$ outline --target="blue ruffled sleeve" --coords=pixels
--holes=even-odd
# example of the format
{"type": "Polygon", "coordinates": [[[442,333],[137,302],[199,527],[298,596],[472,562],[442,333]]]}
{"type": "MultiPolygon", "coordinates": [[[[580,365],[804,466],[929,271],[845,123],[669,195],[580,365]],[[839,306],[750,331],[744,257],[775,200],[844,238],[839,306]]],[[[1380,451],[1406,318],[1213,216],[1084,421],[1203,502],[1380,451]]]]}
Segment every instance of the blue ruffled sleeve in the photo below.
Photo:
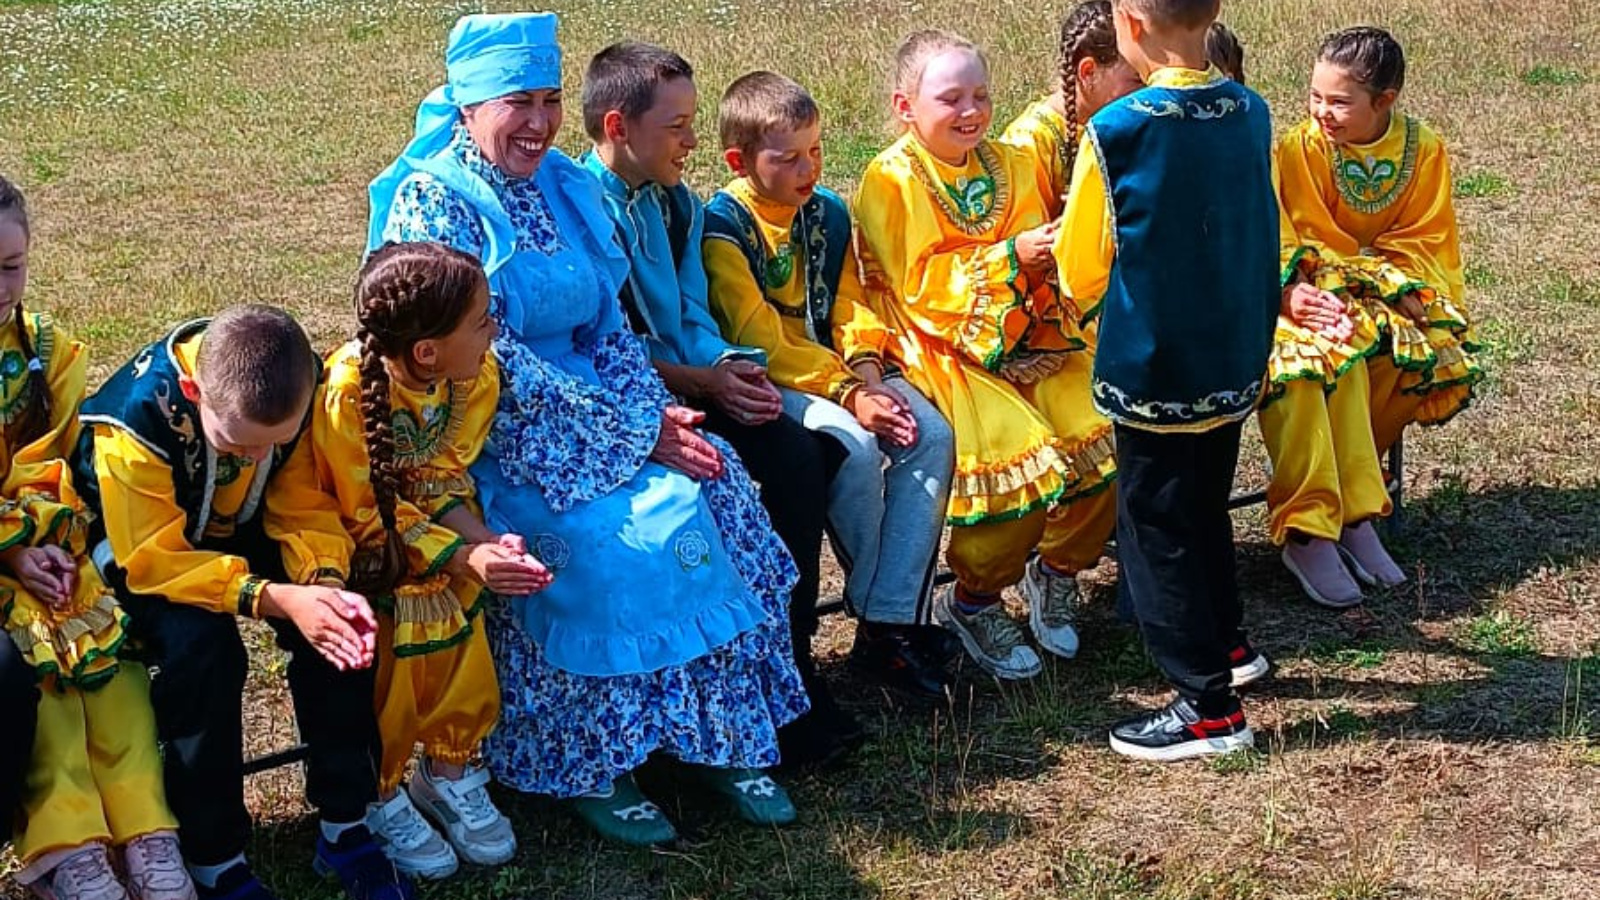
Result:
{"type": "Polygon", "coordinates": [[[425,173],[413,173],[398,187],[383,233],[383,242],[436,242],[445,244],[481,259],[487,241],[481,218],[466,200],[432,175],[425,173]]]}
{"type": "Polygon", "coordinates": [[[594,361],[604,383],[594,386],[551,366],[514,338],[498,338],[494,347],[503,373],[500,402],[486,449],[511,484],[536,486],[553,512],[562,513],[576,505],[606,495],[632,478],[646,464],[659,436],[666,392],[643,359],[636,340],[629,335],[615,333],[602,337],[593,347],[594,361]]]}

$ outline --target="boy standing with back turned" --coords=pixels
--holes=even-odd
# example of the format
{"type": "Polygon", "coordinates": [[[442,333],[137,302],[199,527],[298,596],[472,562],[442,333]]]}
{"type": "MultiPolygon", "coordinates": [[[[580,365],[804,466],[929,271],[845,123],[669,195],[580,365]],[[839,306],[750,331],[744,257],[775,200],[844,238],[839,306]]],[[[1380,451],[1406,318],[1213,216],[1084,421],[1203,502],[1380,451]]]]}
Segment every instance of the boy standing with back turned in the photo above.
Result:
{"type": "Polygon", "coordinates": [[[1208,66],[1206,34],[1220,12],[1220,0],[1112,0],[1119,51],[1140,74],[1147,86],[1106,106],[1088,122],[1085,138],[1094,150],[1078,154],[1056,251],[1063,286],[1084,310],[1103,303],[1093,379],[1094,404],[1114,422],[1117,462],[1117,537],[1123,581],[1148,649],[1180,695],[1166,706],[1114,725],[1109,740],[1114,751],[1137,758],[1164,761],[1229,751],[1254,744],[1234,686],[1265,674],[1268,664],[1244,640],[1234,567],[1233,534],[1228,509],[1242,425],[1259,400],[1278,307],[1278,216],[1271,175],[1272,138],[1268,108],[1262,98],[1208,66]]]}

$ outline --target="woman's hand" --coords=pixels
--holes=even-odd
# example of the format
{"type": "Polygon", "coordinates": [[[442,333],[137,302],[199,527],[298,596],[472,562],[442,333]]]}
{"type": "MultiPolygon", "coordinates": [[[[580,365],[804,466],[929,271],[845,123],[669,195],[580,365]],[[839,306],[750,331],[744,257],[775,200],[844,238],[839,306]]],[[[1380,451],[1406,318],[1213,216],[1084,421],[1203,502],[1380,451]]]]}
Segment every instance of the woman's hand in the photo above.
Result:
{"type": "Polygon", "coordinates": [[[63,609],[70,603],[76,588],[77,568],[74,559],[60,547],[49,545],[37,547],[15,545],[0,554],[0,563],[8,567],[25,589],[56,610],[63,609]]]}
{"type": "Polygon", "coordinates": [[[730,417],[744,425],[758,425],[774,420],[782,413],[782,401],[777,389],[767,380],[765,367],[748,360],[730,359],[713,366],[706,388],[707,396],[730,417]]]}
{"type": "Polygon", "coordinates": [[[705,419],[703,413],[682,406],[668,406],[663,412],[661,429],[654,449],[648,458],[699,480],[718,478],[722,472],[722,461],[718,450],[694,429],[705,419]]]}
{"type": "Polygon", "coordinates": [[[1052,251],[1059,228],[1059,221],[1052,221],[1019,234],[1013,239],[1019,266],[1026,271],[1037,273],[1052,270],[1056,265],[1052,251]]]}
{"type": "Polygon", "coordinates": [[[910,412],[910,408],[898,392],[880,383],[875,385],[864,385],[854,390],[849,397],[850,410],[861,426],[869,432],[897,446],[908,447],[916,443],[917,435],[916,423],[910,412]]]}

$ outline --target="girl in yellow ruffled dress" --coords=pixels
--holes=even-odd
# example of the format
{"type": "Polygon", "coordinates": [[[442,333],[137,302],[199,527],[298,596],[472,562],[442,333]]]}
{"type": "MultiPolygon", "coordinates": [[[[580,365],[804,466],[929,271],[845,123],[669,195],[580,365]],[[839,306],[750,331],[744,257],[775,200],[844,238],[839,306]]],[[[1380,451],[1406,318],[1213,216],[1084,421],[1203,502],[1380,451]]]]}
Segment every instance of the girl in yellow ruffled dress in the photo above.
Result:
{"type": "Polygon", "coordinates": [[[1395,586],[1405,577],[1381,545],[1371,521],[1391,511],[1378,459],[1409,423],[1442,424],[1468,404],[1482,373],[1474,358],[1472,328],[1462,305],[1464,282],[1446,150],[1430,127],[1393,109],[1406,72],[1401,47],[1387,31],[1362,25],[1324,38],[1310,82],[1310,117],[1279,142],[1277,157],[1284,252],[1284,303],[1260,421],[1275,470],[1269,494],[1274,539],[1284,546],[1284,560],[1312,598],[1335,608],[1361,602],[1360,588],[1351,575],[1369,584],[1395,586]]]}
{"type": "Polygon", "coordinates": [[[79,438],[78,408],[86,389],[87,349],[43,315],[22,310],[30,232],[24,198],[10,182],[0,177],[0,417],[4,430],[0,458],[4,479],[0,497],[0,618],[22,655],[37,671],[41,684],[37,734],[24,789],[24,827],[14,849],[23,867],[16,877],[41,897],[81,900],[115,900],[128,896],[111,866],[107,847],[121,848],[133,895],[150,900],[185,900],[195,893],[181,860],[175,831],[177,824],[166,804],[147,674],[139,664],[118,659],[127,619],[90,561],[87,537],[88,513],[73,486],[67,460],[79,438]]]}
{"type": "Polygon", "coordinates": [[[867,298],[896,333],[907,378],[937,405],[955,430],[956,457],[948,519],[953,528],[947,555],[958,585],[936,599],[935,615],[958,635],[974,660],[1000,678],[1027,678],[1040,671],[1041,661],[1001,606],[1001,590],[1020,581],[1029,603],[1032,632],[1042,647],[1062,657],[1074,656],[1079,642],[1072,623],[1079,594],[1074,574],[1095,563],[1114,524],[1110,484],[1114,471],[1109,423],[1094,410],[1088,387],[1091,359],[1077,325],[1085,313],[1064,303],[1054,282],[1051,249],[1056,229],[1029,155],[984,137],[993,115],[986,62],[974,44],[946,32],[924,30],[908,37],[897,51],[893,113],[906,133],[871,162],[863,176],[855,206],[867,298]],[[1041,558],[1027,562],[1035,546],[1041,558]]]}
{"type": "Polygon", "coordinates": [[[1050,219],[1060,218],[1079,142],[1081,125],[1105,104],[1143,86],[1138,75],[1118,53],[1110,0],[1087,0],[1073,7],[1061,24],[1058,83],[1056,91],[1035,101],[1009,124],[999,140],[1031,155],[1050,219]]]}
{"type": "Polygon", "coordinates": [[[487,349],[496,332],[486,279],[476,259],[440,244],[391,244],[372,254],[360,274],[356,291],[359,337],[332,353],[313,408],[309,439],[301,441],[268,500],[267,532],[283,544],[287,573],[297,582],[347,586],[371,597],[380,612],[375,706],[382,747],[378,803],[369,811],[368,826],[398,868],[411,877],[438,879],[454,873],[462,856],[479,866],[504,863],[515,853],[514,834],[487,794],[488,771],[471,763],[499,715],[499,688],[478,611],[490,593],[529,594],[549,585],[550,573],[528,554],[520,536],[494,534],[483,524],[469,467],[486,443],[499,395],[499,370],[487,349]],[[401,785],[418,742],[425,753],[408,785],[401,785]]]}

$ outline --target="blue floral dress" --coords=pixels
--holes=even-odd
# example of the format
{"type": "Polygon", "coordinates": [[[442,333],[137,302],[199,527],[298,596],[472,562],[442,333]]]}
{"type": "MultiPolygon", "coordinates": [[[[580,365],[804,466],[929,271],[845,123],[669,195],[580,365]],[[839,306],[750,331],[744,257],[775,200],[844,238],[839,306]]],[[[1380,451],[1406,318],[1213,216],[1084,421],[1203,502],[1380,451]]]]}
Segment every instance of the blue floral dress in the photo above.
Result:
{"type": "Polygon", "coordinates": [[[649,460],[669,397],[638,341],[625,327],[615,292],[627,272],[592,177],[554,149],[531,179],[510,179],[485,160],[459,125],[446,146],[398,180],[383,208],[375,182],[373,233],[388,241],[434,240],[484,258],[503,331],[495,347],[504,375],[500,406],[486,451],[473,470],[490,527],[522,535],[555,575],[551,589],[492,606],[486,617],[502,693],[502,719],[483,749],[497,779],[517,789],[569,797],[603,788],[658,749],[698,765],[766,767],[778,762],[776,729],[806,711],[807,701],[792,659],[785,609],[796,572],[732,449],[717,443],[728,462],[722,478],[701,483],[649,460]]]}

